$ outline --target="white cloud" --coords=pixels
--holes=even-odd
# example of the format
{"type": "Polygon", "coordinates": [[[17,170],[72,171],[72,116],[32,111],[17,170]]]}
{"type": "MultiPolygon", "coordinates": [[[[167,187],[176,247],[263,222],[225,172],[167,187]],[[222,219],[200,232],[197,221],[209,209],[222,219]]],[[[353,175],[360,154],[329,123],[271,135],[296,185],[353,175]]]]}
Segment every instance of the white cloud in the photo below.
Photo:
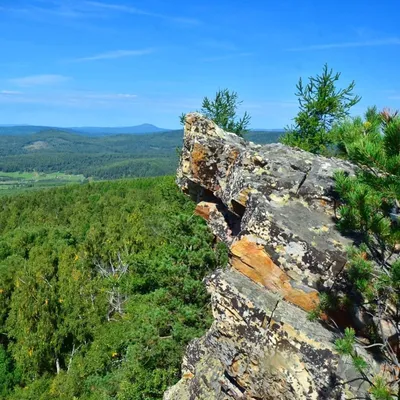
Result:
{"type": "Polygon", "coordinates": [[[72,78],[62,75],[48,74],[46,75],[37,75],[29,76],[18,78],[11,79],[10,82],[18,86],[26,87],[31,86],[36,86],[57,85],[63,83],[71,79],[72,78]]]}
{"type": "Polygon", "coordinates": [[[180,17],[151,12],[146,11],[135,7],[117,4],[106,3],[95,1],[85,1],[84,4],[97,8],[118,12],[132,14],[141,15],[161,19],[168,20],[174,22],[190,25],[199,25],[200,21],[196,19],[192,18],[180,17]]]}
{"type": "Polygon", "coordinates": [[[137,94],[125,93],[90,92],[70,91],[71,92],[56,91],[40,93],[30,93],[24,94],[20,92],[14,92],[19,96],[10,94],[11,91],[0,91],[0,103],[17,104],[38,104],[52,106],[81,107],[94,109],[100,107],[112,108],[132,105],[137,98],[137,94]],[[7,94],[3,94],[2,92],[7,92],[7,94]]]}
{"type": "Polygon", "coordinates": [[[91,6],[105,9],[134,14],[145,15],[153,15],[153,14],[136,8],[134,7],[122,5],[105,3],[94,1],[85,1],[85,4],[91,6]]]}
{"type": "Polygon", "coordinates": [[[82,96],[82,97],[86,98],[104,100],[124,100],[137,98],[138,96],[134,94],[120,93],[111,93],[106,94],[98,93],[89,93],[91,94],[86,94],[82,96]]]}
{"type": "Polygon", "coordinates": [[[21,95],[23,93],[19,91],[7,90],[1,90],[0,93],[0,95],[11,96],[17,95],[21,95]]]}
{"type": "Polygon", "coordinates": [[[95,55],[86,57],[78,58],[73,60],[71,60],[76,62],[89,61],[103,60],[108,59],[115,59],[125,57],[136,56],[140,56],[147,55],[153,52],[155,50],[149,49],[144,49],[142,50],[119,50],[108,52],[102,53],[95,55]]]}
{"type": "Polygon", "coordinates": [[[291,52],[300,51],[325,50],[337,48],[344,48],[367,47],[374,47],[394,45],[400,45],[400,38],[396,37],[390,38],[375,40],[350,42],[334,43],[314,45],[310,45],[302,47],[298,47],[286,49],[286,51],[293,51],[291,52]]]}

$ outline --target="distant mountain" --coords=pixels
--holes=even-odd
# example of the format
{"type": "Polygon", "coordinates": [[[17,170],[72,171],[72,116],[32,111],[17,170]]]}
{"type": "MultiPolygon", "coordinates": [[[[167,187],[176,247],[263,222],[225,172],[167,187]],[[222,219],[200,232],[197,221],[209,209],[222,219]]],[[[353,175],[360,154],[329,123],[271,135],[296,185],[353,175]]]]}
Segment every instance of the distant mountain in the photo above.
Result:
{"type": "MultiPolygon", "coordinates": [[[[0,125],[0,136],[18,136],[35,134],[40,132],[49,131],[59,131],[93,137],[121,135],[121,134],[134,135],[169,132],[173,130],[158,127],[148,123],[129,127],[79,127],[67,128],[43,126],[19,125],[0,125]]],[[[256,139],[253,141],[264,143],[269,143],[276,140],[285,131],[282,129],[252,129],[247,136],[249,140],[256,139]],[[272,141],[271,138],[275,138],[272,141]]]]}
{"type": "Polygon", "coordinates": [[[284,130],[278,129],[261,129],[259,130],[252,130],[245,135],[245,139],[252,142],[259,144],[264,144],[275,143],[279,142],[280,138],[284,134],[284,130]]]}
{"type": "Polygon", "coordinates": [[[41,126],[19,125],[0,125],[0,136],[16,136],[29,135],[37,133],[45,130],[54,129],[45,126],[41,126]]]}
{"type": "Polygon", "coordinates": [[[147,124],[142,124],[137,126],[125,127],[80,127],[68,128],[68,130],[72,130],[78,132],[99,136],[125,134],[139,134],[158,133],[170,131],[169,129],[160,128],[154,125],[145,123],[147,124]]]}
{"type": "Polygon", "coordinates": [[[281,133],[285,132],[285,130],[281,128],[277,128],[279,129],[251,129],[251,132],[277,132],[281,133]]]}
{"type": "Polygon", "coordinates": [[[133,134],[135,135],[140,134],[161,133],[171,131],[168,129],[160,128],[151,124],[143,124],[138,126],[126,127],[80,127],[66,128],[43,126],[17,125],[0,125],[0,136],[8,135],[13,136],[28,135],[38,133],[44,131],[54,130],[79,134],[87,136],[107,136],[123,134],[133,134]]]}

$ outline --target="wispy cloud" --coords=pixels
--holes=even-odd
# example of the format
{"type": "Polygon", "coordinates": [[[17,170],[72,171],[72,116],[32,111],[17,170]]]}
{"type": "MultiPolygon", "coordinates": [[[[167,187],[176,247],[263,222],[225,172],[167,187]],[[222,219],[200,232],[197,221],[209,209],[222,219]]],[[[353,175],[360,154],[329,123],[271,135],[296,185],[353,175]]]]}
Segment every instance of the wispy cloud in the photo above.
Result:
{"type": "Polygon", "coordinates": [[[168,20],[174,22],[190,25],[199,25],[200,23],[199,19],[190,18],[179,16],[172,16],[164,14],[146,11],[135,7],[118,4],[114,4],[95,1],[85,1],[84,4],[97,8],[123,13],[133,14],[146,16],[161,19],[168,20]]]}
{"type": "Polygon", "coordinates": [[[19,91],[7,90],[0,90],[0,95],[9,96],[21,95],[23,93],[19,91]]]}
{"type": "Polygon", "coordinates": [[[87,5],[100,8],[121,12],[134,14],[143,15],[153,16],[154,14],[134,7],[123,5],[105,3],[94,1],[85,1],[84,3],[87,5]]]}
{"type": "Polygon", "coordinates": [[[85,57],[78,58],[70,61],[78,62],[91,61],[111,59],[116,59],[126,57],[141,56],[150,54],[154,52],[154,50],[152,49],[143,49],[141,50],[119,50],[101,53],[96,55],[85,57]]]}
{"type": "Polygon", "coordinates": [[[63,75],[47,74],[49,75],[36,75],[10,79],[9,82],[18,86],[24,87],[33,86],[38,86],[57,85],[65,82],[71,80],[71,78],[63,75]]]}
{"type": "Polygon", "coordinates": [[[94,108],[111,108],[127,106],[131,106],[135,104],[138,96],[136,94],[126,93],[89,92],[75,91],[63,92],[65,91],[55,91],[40,93],[25,93],[15,92],[15,95],[11,95],[10,91],[0,91],[0,103],[11,104],[38,104],[52,106],[75,107],[94,108]]]}
{"type": "Polygon", "coordinates": [[[82,97],[91,99],[108,100],[125,100],[134,99],[138,97],[136,94],[122,93],[105,93],[107,94],[101,93],[90,93],[82,96],[82,97]]]}
{"type": "Polygon", "coordinates": [[[289,48],[285,51],[293,51],[291,52],[300,51],[326,50],[332,49],[339,48],[345,48],[368,47],[388,46],[393,45],[400,45],[400,38],[396,37],[391,38],[381,39],[376,40],[360,41],[349,42],[334,43],[311,45],[300,47],[289,48]]]}
{"type": "Polygon", "coordinates": [[[16,15],[20,15],[35,19],[42,17],[47,17],[52,16],[64,18],[82,18],[88,16],[87,14],[75,7],[71,4],[63,4],[55,2],[50,2],[44,6],[30,5],[23,7],[18,7],[12,6],[4,7],[0,7],[0,11],[11,13],[16,15]]]}

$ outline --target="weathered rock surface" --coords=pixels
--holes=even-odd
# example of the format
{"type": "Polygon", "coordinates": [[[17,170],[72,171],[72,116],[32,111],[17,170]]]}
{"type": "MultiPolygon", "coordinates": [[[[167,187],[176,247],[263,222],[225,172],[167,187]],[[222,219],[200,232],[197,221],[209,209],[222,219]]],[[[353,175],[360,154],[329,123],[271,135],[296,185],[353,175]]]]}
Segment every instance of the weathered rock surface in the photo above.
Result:
{"type": "MultiPolygon", "coordinates": [[[[212,297],[212,307],[215,320],[207,335],[189,344],[182,368],[182,380],[165,394],[165,400],[203,399],[348,399],[366,391],[349,360],[343,360],[334,349],[335,333],[318,323],[308,321],[307,315],[318,303],[318,293],[330,288],[345,264],[345,247],[352,242],[336,231],[334,219],[336,203],[333,176],[334,170],[341,169],[350,174],[354,172],[352,165],[339,160],[323,158],[278,144],[262,146],[247,143],[236,135],[225,132],[199,114],[189,114],[186,119],[184,144],[177,181],[180,187],[198,202],[196,213],[206,219],[214,234],[230,247],[230,265],[228,270],[215,272],[206,282],[212,297]]],[[[378,367],[368,354],[364,354],[378,370],[378,367]]]]}

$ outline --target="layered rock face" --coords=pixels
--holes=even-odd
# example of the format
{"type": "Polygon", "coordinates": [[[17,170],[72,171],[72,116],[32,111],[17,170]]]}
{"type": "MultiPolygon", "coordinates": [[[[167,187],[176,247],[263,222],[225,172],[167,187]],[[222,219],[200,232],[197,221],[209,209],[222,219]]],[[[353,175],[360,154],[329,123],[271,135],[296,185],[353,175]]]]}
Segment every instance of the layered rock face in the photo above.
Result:
{"type": "MultiPolygon", "coordinates": [[[[164,395],[166,400],[203,399],[229,400],[234,399],[345,399],[363,395],[366,390],[349,360],[341,358],[333,346],[338,332],[317,322],[310,322],[306,315],[318,305],[320,291],[328,291],[346,263],[345,249],[352,242],[336,231],[334,218],[336,205],[333,175],[335,170],[341,169],[350,174],[354,173],[352,165],[343,161],[324,158],[278,144],[261,146],[246,142],[237,136],[219,129],[214,123],[195,113],[186,117],[184,144],[177,181],[182,190],[198,202],[196,213],[204,217],[218,239],[226,243],[230,250],[230,263],[227,269],[217,271],[205,282],[211,295],[214,322],[207,334],[189,345],[182,366],[182,379],[164,395]]],[[[362,354],[374,367],[379,368],[368,354],[362,354]]]]}

